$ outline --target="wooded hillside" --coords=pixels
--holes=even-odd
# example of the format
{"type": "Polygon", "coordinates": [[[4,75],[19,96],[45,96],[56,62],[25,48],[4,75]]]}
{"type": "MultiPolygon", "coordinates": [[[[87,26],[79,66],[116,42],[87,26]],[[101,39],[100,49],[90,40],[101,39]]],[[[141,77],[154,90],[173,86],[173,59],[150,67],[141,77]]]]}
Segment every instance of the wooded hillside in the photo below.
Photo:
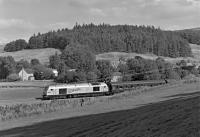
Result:
{"type": "MultiPolygon", "coordinates": [[[[75,43],[79,43],[82,45],[88,45],[94,53],[113,52],[113,51],[122,52],[150,53],[152,53],[161,56],[177,57],[184,56],[191,56],[191,50],[189,45],[187,41],[181,37],[175,32],[169,31],[163,31],[152,26],[141,26],[123,25],[119,25],[113,26],[104,24],[100,25],[89,24],[87,25],[80,25],[76,24],[73,29],[64,29],[56,31],[52,31],[44,34],[39,34],[31,36],[28,43],[26,47],[25,44],[20,44],[24,47],[15,46],[18,47],[14,50],[25,49],[50,48],[64,49],[70,44],[75,43]]],[[[4,50],[9,51],[14,51],[12,45],[19,42],[15,42],[9,43],[5,46],[4,50]]]]}
{"type": "Polygon", "coordinates": [[[187,40],[188,40],[189,43],[200,45],[200,28],[195,28],[197,29],[189,29],[178,31],[177,31],[180,36],[187,40]]]}

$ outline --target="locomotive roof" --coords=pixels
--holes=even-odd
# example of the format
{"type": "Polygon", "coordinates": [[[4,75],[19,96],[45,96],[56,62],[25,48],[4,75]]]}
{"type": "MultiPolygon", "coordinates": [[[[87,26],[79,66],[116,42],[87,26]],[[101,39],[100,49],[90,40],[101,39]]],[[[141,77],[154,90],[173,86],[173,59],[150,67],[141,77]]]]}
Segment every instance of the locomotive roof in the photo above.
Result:
{"type": "Polygon", "coordinates": [[[104,83],[94,83],[96,84],[90,83],[80,83],[76,84],[61,84],[53,85],[49,85],[49,87],[69,87],[67,88],[72,87],[87,87],[90,86],[88,87],[93,86],[106,86],[106,84],[104,83]]]}

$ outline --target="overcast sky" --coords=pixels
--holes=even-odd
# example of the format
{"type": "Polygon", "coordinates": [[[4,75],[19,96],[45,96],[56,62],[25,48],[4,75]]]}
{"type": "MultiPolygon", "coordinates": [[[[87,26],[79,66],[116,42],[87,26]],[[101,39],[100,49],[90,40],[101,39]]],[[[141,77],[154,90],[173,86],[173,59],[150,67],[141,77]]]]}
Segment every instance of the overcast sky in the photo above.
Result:
{"type": "Polygon", "coordinates": [[[20,38],[28,40],[31,35],[38,32],[45,32],[56,29],[61,28],[72,28],[77,21],[79,24],[86,23],[90,23],[92,22],[96,24],[102,23],[115,24],[148,25],[153,25],[160,28],[165,29],[171,29],[169,30],[188,28],[200,27],[200,0],[0,0],[0,43],[3,43],[20,38]]]}

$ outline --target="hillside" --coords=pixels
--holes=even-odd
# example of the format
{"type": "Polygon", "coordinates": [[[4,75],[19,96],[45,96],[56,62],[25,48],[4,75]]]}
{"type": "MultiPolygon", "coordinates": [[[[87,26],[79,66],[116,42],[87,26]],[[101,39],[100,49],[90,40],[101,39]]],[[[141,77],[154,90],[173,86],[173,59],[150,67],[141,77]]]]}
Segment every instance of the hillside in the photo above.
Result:
{"type": "MultiPolygon", "coordinates": [[[[57,49],[52,48],[36,49],[28,49],[20,51],[12,52],[5,52],[4,53],[3,48],[0,47],[0,56],[13,56],[16,61],[18,61],[22,59],[25,59],[29,61],[34,58],[35,58],[39,59],[41,63],[48,63],[49,59],[49,56],[53,55],[57,52],[59,53],[61,52],[57,49]]],[[[110,60],[113,66],[117,66],[119,62],[119,59],[125,59],[133,58],[136,56],[140,56],[145,59],[148,59],[155,60],[158,56],[154,54],[144,54],[134,53],[116,52],[106,52],[108,53],[97,54],[96,57],[97,60],[110,60]]],[[[200,58],[200,46],[195,44],[190,44],[190,45],[194,58],[189,57],[185,57],[173,58],[160,56],[163,58],[167,61],[174,64],[176,62],[184,59],[185,60],[189,60],[192,62],[199,62],[200,58]]]]}
{"type": "Polygon", "coordinates": [[[200,45],[200,28],[194,28],[190,29],[187,29],[176,31],[181,37],[185,39],[190,43],[200,45]]]}
{"type": "Polygon", "coordinates": [[[186,57],[191,56],[191,50],[189,46],[188,42],[175,32],[173,31],[164,31],[160,29],[153,26],[143,26],[123,25],[119,25],[99,24],[101,25],[88,24],[80,25],[76,24],[71,30],[66,28],[61,30],[56,31],[52,31],[43,34],[39,33],[30,37],[28,44],[25,40],[20,39],[7,43],[4,50],[9,52],[13,51],[17,51],[23,49],[30,49],[53,48],[64,50],[67,46],[72,46],[77,43],[83,46],[86,45],[96,54],[108,52],[125,52],[130,53],[132,52],[144,54],[147,53],[152,53],[156,55],[170,57],[186,57]]]}
{"type": "Polygon", "coordinates": [[[16,61],[20,61],[18,60],[24,59],[28,61],[30,61],[30,60],[35,58],[40,60],[41,63],[47,64],[49,61],[49,56],[54,55],[56,52],[59,53],[61,52],[57,49],[51,48],[46,48],[44,49],[36,49],[24,50],[13,52],[5,52],[1,51],[0,54],[0,56],[12,56],[15,60],[16,61]]]}
{"type": "Polygon", "coordinates": [[[195,44],[190,44],[191,49],[192,51],[192,55],[195,57],[183,57],[173,58],[161,56],[158,56],[154,54],[143,54],[133,53],[117,52],[112,52],[104,53],[96,55],[96,59],[99,60],[107,60],[111,61],[111,64],[116,67],[119,63],[119,60],[126,60],[132,58],[136,57],[134,56],[139,56],[145,59],[155,60],[156,58],[161,57],[167,61],[173,64],[174,64],[179,61],[182,60],[184,60],[195,63],[195,64],[199,64],[200,62],[200,46],[195,44]]]}

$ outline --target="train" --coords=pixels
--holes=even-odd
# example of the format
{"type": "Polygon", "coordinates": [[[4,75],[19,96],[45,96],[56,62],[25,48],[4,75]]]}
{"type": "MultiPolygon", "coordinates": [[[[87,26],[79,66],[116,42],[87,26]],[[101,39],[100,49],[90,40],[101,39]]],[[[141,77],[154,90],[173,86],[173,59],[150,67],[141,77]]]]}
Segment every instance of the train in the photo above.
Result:
{"type": "Polygon", "coordinates": [[[140,81],[122,82],[117,82],[113,83],[109,82],[102,82],[88,83],[62,84],[50,85],[44,88],[44,91],[42,97],[44,99],[59,99],[70,98],[83,97],[102,96],[107,96],[112,95],[116,93],[122,92],[125,90],[132,89],[139,86],[154,86],[161,85],[166,83],[166,79],[165,81],[140,81]]]}

